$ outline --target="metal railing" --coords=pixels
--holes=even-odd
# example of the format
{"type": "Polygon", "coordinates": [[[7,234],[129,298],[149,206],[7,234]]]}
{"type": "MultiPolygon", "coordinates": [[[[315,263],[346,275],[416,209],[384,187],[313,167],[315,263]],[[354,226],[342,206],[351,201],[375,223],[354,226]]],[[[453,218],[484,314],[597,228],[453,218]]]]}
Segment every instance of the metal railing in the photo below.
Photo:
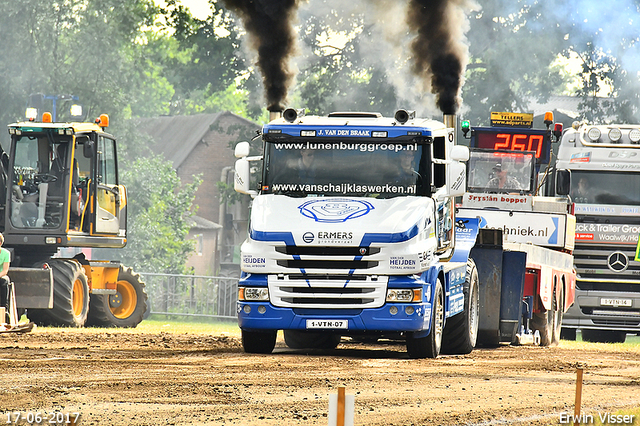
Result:
{"type": "Polygon", "coordinates": [[[142,272],[141,277],[146,284],[146,290],[148,297],[148,308],[147,315],[152,314],[187,317],[201,317],[223,319],[237,319],[236,309],[238,278],[228,277],[188,275],[174,275],[142,272]]]}

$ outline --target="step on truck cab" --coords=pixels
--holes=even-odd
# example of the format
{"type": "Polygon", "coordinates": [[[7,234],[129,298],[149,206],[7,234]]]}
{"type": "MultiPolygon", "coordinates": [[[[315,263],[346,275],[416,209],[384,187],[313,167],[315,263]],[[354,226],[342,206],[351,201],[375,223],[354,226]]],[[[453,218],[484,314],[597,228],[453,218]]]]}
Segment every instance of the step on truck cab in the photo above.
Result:
{"type": "MultiPolygon", "coordinates": [[[[473,219],[479,220],[478,226],[486,231],[494,230],[499,234],[489,243],[508,251],[524,253],[524,274],[505,278],[505,271],[501,271],[479,245],[472,250],[470,255],[475,259],[480,275],[486,277],[480,288],[480,306],[488,314],[480,316],[479,343],[491,345],[506,341],[516,343],[536,343],[546,346],[557,344],[560,338],[563,315],[574,302],[576,273],[573,268],[573,252],[575,241],[575,220],[568,197],[570,177],[569,171],[557,171],[557,196],[538,195],[541,181],[549,175],[547,168],[551,157],[551,143],[556,137],[550,129],[531,129],[533,114],[500,113],[498,124],[491,127],[471,127],[463,121],[463,131],[466,136],[470,132],[470,158],[468,162],[467,189],[457,210],[457,221],[461,226],[473,219]],[[504,307],[511,309],[519,297],[523,302],[521,310],[515,309],[510,316],[498,320],[489,306],[499,300],[510,295],[515,299],[504,307]]],[[[548,126],[554,122],[550,114],[547,118],[548,126]]]]}
{"type": "Polygon", "coordinates": [[[628,333],[640,335],[640,258],[638,254],[638,236],[640,232],[640,125],[619,124],[599,125],[576,123],[571,128],[566,130],[561,137],[556,165],[557,169],[570,169],[572,177],[570,197],[575,204],[577,223],[574,262],[577,274],[576,302],[565,315],[563,323],[563,335],[569,339],[575,339],[577,329],[581,330],[583,340],[598,342],[624,342],[628,333]]]}

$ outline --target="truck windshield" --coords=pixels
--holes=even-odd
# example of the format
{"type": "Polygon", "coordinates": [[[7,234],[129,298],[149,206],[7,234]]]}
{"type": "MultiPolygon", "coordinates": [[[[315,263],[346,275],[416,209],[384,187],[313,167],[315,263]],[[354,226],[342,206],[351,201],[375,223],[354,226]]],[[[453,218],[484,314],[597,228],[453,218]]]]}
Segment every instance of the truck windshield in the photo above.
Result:
{"type": "Polygon", "coordinates": [[[533,181],[535,162],[535,151],[522,152],[502,151],[471,149],[468,164],[467,191],[472,192],[511,193],[531,194],[533,190],[533,181]]]}
{"type": "Polygon", "coordinates": [[[636,173],[625,173],[598,171],[586,171],[572,170],[571,185],[571,198],[575,203],[586,204],[619,205],[640,205],[640,174],[636,173]]]}
{"type": "Polygon", "coordinates": [[[289,196],[326,195],[341,195],[386,198],[410,195],[427,195],[430,183],[430,146],[416,143],[362,143],[331,141],[315,141],[294,143],[267,142],[265,149],[265,166],[262,189],[264,193],[280,194],[289,196]]]}

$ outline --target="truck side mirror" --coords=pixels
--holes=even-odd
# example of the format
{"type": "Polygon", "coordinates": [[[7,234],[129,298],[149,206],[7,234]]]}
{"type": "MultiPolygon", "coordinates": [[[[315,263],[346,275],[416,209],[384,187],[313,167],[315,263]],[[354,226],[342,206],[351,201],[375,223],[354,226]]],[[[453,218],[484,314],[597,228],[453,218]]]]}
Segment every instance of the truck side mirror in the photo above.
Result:
{"type": "Polygon", "coordinates": [[[235,164],[234,188],[236,192],[250,195],[253,197],[257,195],[257,191],[250,189],[250,163],[246,156],[237,160],[235,164]]]}
{"type": "Polygon", "coordinates": [[[83,156],[86,158],[93,158],[94,156],[94,150],[95,144],[94,146],[94,141],[90,140],[86,140],[83,145],[83,156]]]}
{"type": "Polygon", "coordinates": [[[447,169],[447,182],[446,180],[447,195],[453,197],[464,195],[466,191],[466,168],[465,164],[455,161],[448,164],[447,169]]]}
{"type": "Polygon", "coordinates": [[[234,154],[236,158],[241,158],[249,156],[250,150],[250,146],[249,142],[244,141],[246,142],[240,142],[236,145],[235,149],[234,154]]]}
{"type": "Polygon", "coordinates": [[[450,158],[454,161],[468,161],[470,157],[470,152],[468,147],[467,146],[459,145],[455,145],[451,150],[450,154],[450,158]]]}
{"type": "Polygon", "coordinates": [[[556,195],[569,195],[571,188],[571,174],[570,170],[562,169],[557,170],[556,177],[556,195]]]}

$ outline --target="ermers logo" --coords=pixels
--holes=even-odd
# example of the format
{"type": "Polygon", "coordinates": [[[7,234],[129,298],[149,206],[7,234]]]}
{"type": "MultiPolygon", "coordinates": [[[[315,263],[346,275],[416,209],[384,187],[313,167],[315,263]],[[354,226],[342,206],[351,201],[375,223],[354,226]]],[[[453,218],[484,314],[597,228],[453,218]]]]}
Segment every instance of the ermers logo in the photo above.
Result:
{"type": "Polygon", "coordinates": [[[321,239],[337,239],[341,240],[345,239],[349,239],[349,240],[353,238],[353,233],[351,232],[325,232],[321,231],[319,232],[318,233],[318,238],[321,239]]]}
{"type": "Polygon", "coordinates": [[[315,200],[306,202],[298,207],[303,216],[314,219],[316,222],[335,223],[339,223],[364,216],[374,209],[373,205],[367,201],[348,199],[326,199],[322,200],[315,200]]]}
{"type": "Polygon", "coordinates": [[[307,233],[303,234],[302,238],[305,243],[310,243],[314,241],[314,234],[311,232],[305,232],[307,233]]]}

